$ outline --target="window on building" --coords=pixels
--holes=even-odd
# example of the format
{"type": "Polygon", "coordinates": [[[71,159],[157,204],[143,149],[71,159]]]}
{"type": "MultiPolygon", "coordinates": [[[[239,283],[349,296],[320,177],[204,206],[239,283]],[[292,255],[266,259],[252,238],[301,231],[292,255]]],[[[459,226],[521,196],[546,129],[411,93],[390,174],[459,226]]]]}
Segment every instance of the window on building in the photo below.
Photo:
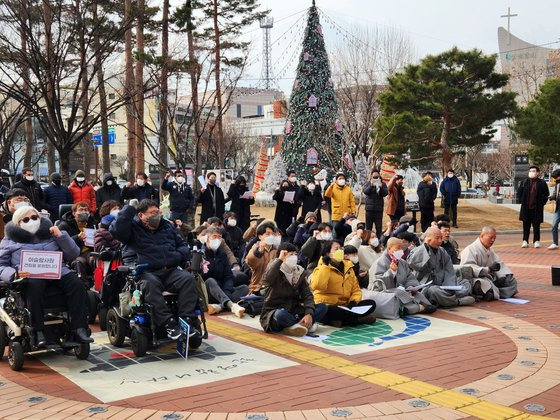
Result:
{"type": "Polygon", "coordinates": [[[237,118],[241,118],[242,114],[241,108],[241,104],[237,104],[236,107],[236,114],[237,118]]]}
{"type": "Polygon", "coordinates": [[[115,93],[109,93],[108,95],[108,99],[110,100],[114,100],[116,96],[115,93]]]}
{"type": "Polygon", "coordinates": [[[108,115],[108,119],[115,120],[116,116],[115,112],[113,112],[108,115]]]}
{"type": "Polygon", "coordinates": [[[263,106],[261,105],[257,105],[257,115],[263,115],[263,106]]]}

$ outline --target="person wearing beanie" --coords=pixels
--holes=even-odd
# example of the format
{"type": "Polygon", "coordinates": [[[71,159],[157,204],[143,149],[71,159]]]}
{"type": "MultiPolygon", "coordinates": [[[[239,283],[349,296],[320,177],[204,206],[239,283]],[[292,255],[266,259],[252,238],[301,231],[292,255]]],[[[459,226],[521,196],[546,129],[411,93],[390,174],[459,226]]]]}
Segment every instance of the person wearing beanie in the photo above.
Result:
{"type": "Polygon", "coordinates": [[[432,174],[429,171],[424,174],[423,180],[419,183],[417,188],[418,202],[421,215],[421,231],[424,232],[429,227],[434,220],[435,200],[437,196],[437,187],[433,180],[432,174]]]}
{"type": "Polygon", "coordinates": [[[304,223],[299,225],[296,231],[293,243],[299,248],[303,245],[312,234],[312,233],[316,228],[319,223],[317,220],[317,215],[313,212],[308,212],[305,216],[304,223]]]}
{"type": "Polygon", "coordinates": [[[34,174],[32,168],[23,168],[20,180],[13,185],[12,188],[22,189],[26,192],[32,206],[39,210],[46,209],[46,206],[44,202],[44,193],[38,182],[34,178],[34,174]]]}
{"type": "Polygon", "coordinates": [[[5,231],[6,235],[0,244],[0,281],[7,283],[12,282],[16,276],[27,278],[26,289],[26,306],[31,314],[31,325],[35,334],[35,344],[39,347],[47,346],[47,340],[43,332],[44,324],[45,297],[50,296],[52,291],[65,295],[70,315],[70,324],[75,340],[86,343],[93,342],[87,331],[87,300],[86,291],[76,274],[65,264],[61,266],[61,279],[51,280],[29,278],[31,274],[20,270],[21,255],[23,250],[39,251],[62,251],[64,262],[69,263],[79,255],[79,248],[67,233],[52,225],[48,218],[41,217],[38,211],[30,206],[24,206],[17,209],[13,214],[12,221],[7,224],[5,231]]]}
{"type": "Polygon", "coordinates": [[[53,223],[60,218],[59,210],[61,204],[73,204],[73,197],[68,188],[64,185],[62,185],[62,178],[60,174],[55,172],[50,175],[51,184],[45,189],[45,200],[46,208],[50,214],[50,219],[53,223]]]}
{"type": "Polygon", "coordinates": [[[73,203],[83,202],[87,203],[91,212],[95,213],[97,209],[96,196],[95,191],[92,185],[88,182],[86,180],[85,174],[83,170],[76,170],[73,182],[70,184],[69,189],[73,197],[73,203]]]}
{"type": "Polygon", "coordinates": [[[333,222],[341,220],[345,213],[356,213],[355,198],[351,187],[347,183],[346,176],[342,173],[336,173],[335,182],[330,185],[325,192],[325,196],[331,199],[332,218],[333,222]]]}
{"type": "Polygon", "coordinates": [[[99,210],[103,204],[108,201],[117,201],[122,205],[123,202],[121,194],[121,190],[116,181],[112,173],[104,173],[102,180],[102,186],[95,192],[96,198],[96,206],[99,210]]]}

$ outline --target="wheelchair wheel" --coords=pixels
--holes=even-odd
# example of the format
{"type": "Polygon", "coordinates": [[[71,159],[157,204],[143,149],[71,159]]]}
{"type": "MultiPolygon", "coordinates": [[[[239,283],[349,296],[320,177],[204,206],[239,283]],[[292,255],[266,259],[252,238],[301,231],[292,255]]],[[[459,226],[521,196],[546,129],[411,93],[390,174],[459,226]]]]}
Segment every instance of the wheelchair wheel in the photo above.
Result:
{"type": "Polygon", "coordinates": [[[94,324],[97,316],[98,302],[96,295],[92,290],[88,290],[87,292],[88,304],[88,323],[90,324],[94,324]]]}
{"type": "Polygon", "coordinates": [[[77,359],[82,360],[86,360],[88,357],[90,353],[90,343],[80,343],[79,346],[78,346],[74,348],[74,352],[76,356],[77,359]]]}
{"type": "Polygon", "coordinates": [[[98,313],[99,323],[101,331],[106,331],[107,329],[107,318],[108,308],[100,304],[98,313]]]}
{"type": "Polygon", "coordinates": [[[200,328],[196,328],[199,333],[195,336],[191,336],[188,341],[188,346],[192,349],[197,349],[201,346],[203,338],[200,328]]]}
{"type": "Polygon", "coordinates": [[[14,341],[9,344],[8,360],[10,367],[13,371],[18,371],[22,369],[24,362],[24,353],[22,345],[18,341],[14,341]]]}
{"type": "Polygon", "coordinates": [[[148,346],[148,340],[147,336],[133,327],[131,333],[130,342],[131,340],[131,346],[135,356],[140,357],[144,356],[146,354],[148,346]]]}
{"type": "Polygon", "coordinates": [[[106,321],[108,337],[111,344],[117,347],[121,347],[123,344],[126,337],[126,321],[119,316],[114,308],[110,308],[107,314],[107,323],[106,321]]]}
{"type": "Polygon", "coordinates": [[[6,344],[7,346],[8,340],[4,324],[0,320],[0,360],[2,360],[5,350],[6,344]]]}

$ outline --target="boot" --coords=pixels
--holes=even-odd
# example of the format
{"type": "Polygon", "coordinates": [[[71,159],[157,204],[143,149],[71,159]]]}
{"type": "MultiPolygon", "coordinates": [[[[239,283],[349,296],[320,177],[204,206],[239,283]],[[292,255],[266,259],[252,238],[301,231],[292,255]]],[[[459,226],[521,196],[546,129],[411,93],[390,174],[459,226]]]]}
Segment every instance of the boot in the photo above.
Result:
{"type": "Polygon", "coordinates": [[[43,332],[44,331],[36,331],[36,343],[37,347],[45,347],[47,343],[45,336],[43,332]]]}
{"type": "Polygon", "coordinates": [[[75,337],[79,342],[86,343],[90,343],[94,342],[93,338],[91,338],[88,334],[87,330],[84,328],[78,328],[74,333],[75,337]]]}

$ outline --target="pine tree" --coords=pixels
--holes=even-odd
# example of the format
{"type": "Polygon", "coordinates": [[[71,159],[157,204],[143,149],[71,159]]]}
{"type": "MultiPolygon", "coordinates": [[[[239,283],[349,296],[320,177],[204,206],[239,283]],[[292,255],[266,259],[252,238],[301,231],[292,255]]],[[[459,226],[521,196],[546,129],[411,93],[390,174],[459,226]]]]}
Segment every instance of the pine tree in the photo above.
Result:
{"type": "Polygon", "coordinates": [[[265,173],[264,180],[261,187],[262,190],[268,192],[272,192],[279,187],[282,181],[287,178],[287,173],[286,168],[283,157],[281,152],[278,152],[270,162],[267,169],[265,173]]]}
{"type": "Polygon", "coordinates": [[[313,147],[318,151],[319,167],[324,168],[333,173],[341,169],[343,157],[342,134],[342,126],[337,117],[338,110],[329,63],[315,1],[309,10],[308,21],[299,62],[293,87],[285,130],[285,138],[282,145],[284,161],[288,168],[297,172],[299,178],[309,179],[312,166],[307,166],[306,157],[307,150],[313,147]]]}

